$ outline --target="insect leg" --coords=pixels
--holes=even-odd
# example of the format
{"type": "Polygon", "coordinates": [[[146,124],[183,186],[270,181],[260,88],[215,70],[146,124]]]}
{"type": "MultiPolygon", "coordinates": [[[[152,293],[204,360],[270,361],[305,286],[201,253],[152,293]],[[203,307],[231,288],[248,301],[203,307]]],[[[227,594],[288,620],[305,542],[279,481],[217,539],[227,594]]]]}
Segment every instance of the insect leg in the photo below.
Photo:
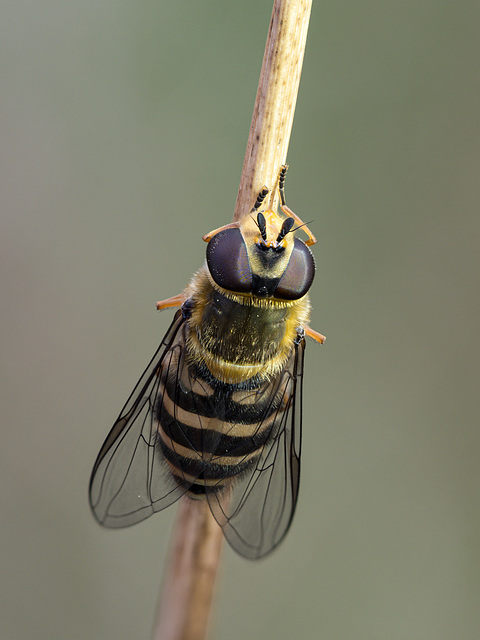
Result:
{"type": "Polygon", "coordinates": [[[156,305],[157,310],[163,310],[167,308],[174,307],[179,307],[185,302],[186,298],[184,293],[182,293],[167,299],[157,302],[156,305]]]}
{"type": "Polygon", "coordinates": [[[263,202],[269,191],[268,187],[264,186],[260,192],[253,207],[251,211],[252,212],[256,211],[260,207],[263,202]]]}
{"type": "Polygon", "coordinates": [[[302,229],[308,237],[308,240],[304,243],[308,246],[313,246],[317,241],[317,240],[313,233],[312,233],[307,225],[286,205],[282,204],[280,208],[283,213],[288,216],[293,218],[298,225],[302,227],[302,229]]]}
{"type": "Polygon", "coordinates": [[[286,173],[288,169],[288,165],[286,164],[282,166],[280,170],[278,186],[280,194],[281,202],[282,206],[286,204],[284,187],[285,183],[285,181],[286,173]]]}
{"type": "Polygon", "coordinates": [[[208,233],[202,236],[203,240],[208,243],[215,235],[224,230],[232,228],[238,228],[240,224],[239,222],[233,222],[227,224],[208,233]]]}
{"type": "Polygon", "coordinates": [[[298,225],[302,227],[308,237],[308,239],[305,244],[308,246],[311,246],[317,242],[317,239],[304,222],[286,205],[285,192],[285,181],[286,173],[288,169],[288,165],[284,164],[286,165],[282,165],[279,176],[279,181],[278,186],[280,195],[281,203],[281,211],[286,215],[293,218],[298,225]]]}
{"type": "Polygon", "coordinates": [[[317,342],[321,344],[325,342],[326,338],[325,336],[312,329],[311,327],[307,326],[305,327],[304,328],[305,334],[313,339],[317,342]]]}

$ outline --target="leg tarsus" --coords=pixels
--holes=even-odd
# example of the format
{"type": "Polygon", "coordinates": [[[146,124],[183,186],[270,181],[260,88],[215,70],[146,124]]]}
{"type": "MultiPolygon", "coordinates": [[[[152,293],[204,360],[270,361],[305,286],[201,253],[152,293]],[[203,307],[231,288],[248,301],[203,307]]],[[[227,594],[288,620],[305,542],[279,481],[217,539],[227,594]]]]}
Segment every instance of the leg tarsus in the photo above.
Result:
{"type": "Polygon", "coordinates": [[[278,186],[280,195],[281,203],[282,206],[286,204],[284,187],[285,183],[285,179],[288,168],[288,164],[285,164],[281,166],[281,167],[279,175],[279,181],[278,186]]]}
{"type": "Polygon", "coordinates": [[[264,186],[260,192],[254,205],[251,211],[251,213],[256,211],[261,205],[265,199],[266,196],[268,195],[269,191],[268,187],[265,184],[264,186]]]}

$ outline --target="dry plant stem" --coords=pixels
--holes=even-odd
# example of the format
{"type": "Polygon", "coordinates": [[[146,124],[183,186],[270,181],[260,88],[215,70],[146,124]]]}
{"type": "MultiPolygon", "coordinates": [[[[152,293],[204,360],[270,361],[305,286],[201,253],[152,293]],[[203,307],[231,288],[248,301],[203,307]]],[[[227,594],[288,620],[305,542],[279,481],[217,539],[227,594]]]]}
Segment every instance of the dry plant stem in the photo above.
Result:
{"type": "Polygon", "coordinates": [[[206,637],[217,572],[223,540],[223,532],[213,517],[206,500],[193,500],[185,497],[180,501],[170,565],[166,577],[152,640],[202,640],[206,637]]]}
{"type": "MultiPolygon", "coordinates": [[[[266,185],[271,189],[265,204],[274,210],[278,204],[278,192],[275,188],[281,165],[285,164],[294,115],[311,8],[311,0],[275,0],[265,51],[233,220],[238,221],[249,214],[261,189],[266,185]]],[[[196,501],[185,498],[181,502],[172,555],[154,630],[153,640],[204,640],[206,636],[216,574],[219,562],[223,536],[222,531],[211,514],[206,501],[196,501]]]]}
{"type": "Polygon", "coordinates": [[[285,164],[293,121],[302,67],[312,0],[275,0],[264,56],[239,189],[233,218],[235,222],[249,214],[261,189],[265,185],[271,190],[269,206],[275,210],[278,203],[278,194],[275,188],[281,165],[285,164]]]}

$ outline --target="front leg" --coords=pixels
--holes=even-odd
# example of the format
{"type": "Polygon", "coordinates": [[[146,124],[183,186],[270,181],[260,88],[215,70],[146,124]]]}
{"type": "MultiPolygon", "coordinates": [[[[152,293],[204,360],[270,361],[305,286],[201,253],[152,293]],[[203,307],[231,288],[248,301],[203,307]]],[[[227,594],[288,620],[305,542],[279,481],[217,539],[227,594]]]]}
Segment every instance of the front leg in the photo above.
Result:
{"type": "Polygon", "coordinates": [[[311,327],[307,326],[304,329],[306,335],[313,339],[320,344],[324,343],[327,337],[323,335],[314,330],[311,327]]]}
{"type": "Polygon", "coordinates": [[[156,305],[157,310],[163,310],[167,308],[175,307],[179,307],[185,302],[186,298],[185,293],[182,293],[167,299],[157,302],[156,305]]]}
{"type": "Polygon", "coordinates": [[[203,240],[208,243],[212,238],[220,232],[227,229],[233,228],[237,228],[240,226],[240,222],[232,222],[214,230],[202,236],[203,240]]]}

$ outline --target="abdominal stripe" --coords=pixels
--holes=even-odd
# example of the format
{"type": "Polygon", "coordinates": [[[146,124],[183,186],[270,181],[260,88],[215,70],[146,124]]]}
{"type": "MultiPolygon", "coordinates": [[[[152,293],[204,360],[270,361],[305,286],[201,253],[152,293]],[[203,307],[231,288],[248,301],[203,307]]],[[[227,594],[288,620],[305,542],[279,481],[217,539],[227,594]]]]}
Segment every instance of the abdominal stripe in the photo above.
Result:
{"type": "Polygon", "coordinates": [[[198,389],[198,377],[193,381],[181,379],[174,375],[163,374],[161,381],[161,394],[166,393],[172,402],[180,409],[206,418],[215,419],[221,417],[222,422],[250,424],[257,423],[262,419],[266,418],[276,411],[278,405],[271,396],[273,386],[268,382],[264,382],[262,387],[259,383],[254,388],[238,390],[236,385],[217,382],[214,388],[206,387],[210,393],[201,394],[186,388],[187,383],[194,384],[198,389]]]}
{"type": "Polygon", "coordinates": [[[211,461],[207,462],[198,457],[192,458],[182,456],[168,447],[164,441],[160,441],[161,450],[166,459],[175,467],[179,470],[180,474],[174,474],[181,477],[185,474],[196,480],[224,480],[239,474],[251,465],[257,459],[259,454],[253,457],[246,457],[231,465],[211,461]]]}
{"type": "Polygon", "coordinates": [[[273,430],[281,421],[278,414],[287,408],[286,398],[271,393],[278,386],[274,381],[259,383],[252,389],[239,389],[237,385],[218,384],[214,385],[201,384],[199,377],[184,369],[181,381],[172,373],[175,367],[170,367],[170,376],[167,368],[160,372],[160,381],[155,409],[155,416],[159,423],[157,442],[164,457],[169,464],[172,474],[180,485],[194,485],[192,493],[202,493],[201,486],[216,480],[221,482],[241,473],[257,461],[266,443],[274,436],[273,430]],[[205,395],[187,389],[187,384],[197,390],[205,388],[205,395]]]}
{"type": "Polygon", "coordinates": [[[192,426],[180,421],[179,417],[173,416],[162,401],[158,410],[157,418],[161,425],[166,436],[174,442],[199,452],[235,456],[243,455],[265,444],[271,433],[272,420],[267,420],[262,424],[255,423],[241,426],[245,436],[232,436],[214,429],[209,429],[207,425],[209,421],[205,420],[206,426],[192,426]]]}

